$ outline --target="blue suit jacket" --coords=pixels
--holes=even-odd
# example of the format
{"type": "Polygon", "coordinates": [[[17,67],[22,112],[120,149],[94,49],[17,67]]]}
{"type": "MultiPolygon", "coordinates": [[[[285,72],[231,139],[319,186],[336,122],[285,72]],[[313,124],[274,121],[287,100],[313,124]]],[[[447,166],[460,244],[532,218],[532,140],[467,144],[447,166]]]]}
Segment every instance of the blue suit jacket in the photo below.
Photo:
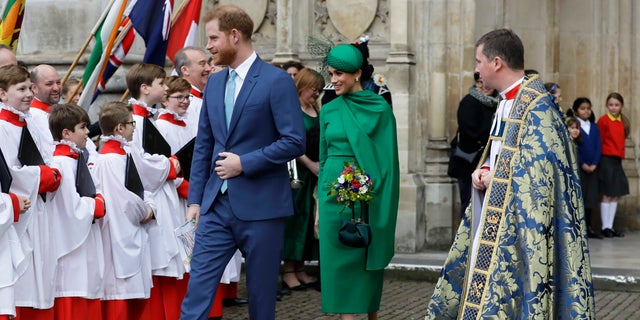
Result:
{"type": "Polygon", "coordinates": [[[251,66],[237,97],[229,127],[226,127],[224,105],[225,86],[228,78],[228,70],[212,74],[209,78],[205,89],[191,170],[189,197],[188,204],[201,204],[201,214],[207,214],[223,182],[215,172],[215,162],[220,152],[228,151],[239,155],[243,169],[242,174],[228,180],[227,184],[229,199],[234,213],[239,219],[247,221],[270,219],[293,215],[293,204],[288,172],[286,162],[303,154],[305,150],[305,132],[302,113],[295,86],[290,76],[284,71],[264,62],[258,57],[251,66]]]}

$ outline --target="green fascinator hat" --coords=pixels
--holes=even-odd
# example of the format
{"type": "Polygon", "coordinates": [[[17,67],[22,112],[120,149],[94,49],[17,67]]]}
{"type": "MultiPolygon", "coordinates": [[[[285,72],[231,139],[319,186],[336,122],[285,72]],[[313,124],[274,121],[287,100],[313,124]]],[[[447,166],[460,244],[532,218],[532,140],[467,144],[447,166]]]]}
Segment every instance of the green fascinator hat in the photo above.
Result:
{"type": "Polygon", "coordinates": [[[363,59],[362,55],[359,49],[349,44],[339,44],[330,50],[326,58],[328,65],[338,70],[349,73],[354,73],[360,69],[362,65],[363,59]]]}

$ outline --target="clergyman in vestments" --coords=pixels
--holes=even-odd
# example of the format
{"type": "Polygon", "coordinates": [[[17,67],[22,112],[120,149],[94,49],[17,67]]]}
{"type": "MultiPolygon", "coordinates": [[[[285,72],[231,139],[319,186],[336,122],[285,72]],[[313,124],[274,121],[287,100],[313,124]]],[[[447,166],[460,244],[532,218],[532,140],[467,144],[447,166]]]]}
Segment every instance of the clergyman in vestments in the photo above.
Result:
{"type": "Polygon", "coordinates": [[[426,319],[594,319],[595,313],[587,236],[576,156],[561,114],[537,75],[524,75],[524,48],[518,36],[511,30],[501,29],[492,31],[482,36],[476,45],[476,70],[486,85],[500,91],[501,97],[492,127],[490,138],[479,165],[472,175],[473,192],[472,201],[464,216],[428,307],[426,319]]]}

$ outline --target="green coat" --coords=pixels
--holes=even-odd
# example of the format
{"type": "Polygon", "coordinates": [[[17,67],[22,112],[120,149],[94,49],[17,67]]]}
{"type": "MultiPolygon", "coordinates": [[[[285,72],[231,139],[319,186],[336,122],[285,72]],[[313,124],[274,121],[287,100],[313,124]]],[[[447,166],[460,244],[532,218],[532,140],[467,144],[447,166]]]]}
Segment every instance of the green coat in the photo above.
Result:
{"type": "Polygon", "coordinates": [[[320,249],[320,260],[322,287],[322,311],[333,313],[364,313],[378,311],[382,290],[383,271],[393,257],[395,232],[399,194],[399,169],[396,124],[392,110],[383,98],[367,90],[363,90],[338,97],[322,108],[320,116],[320,166],[318,190],[320,249]],[[342,173],[344,161],[353,161],[369,174],[373,182],[374,197],[369,206],[369,223],[371,228],[372,238],[369,248],[363,249],[347,247],[340,243],[337,236],[342,220],[350,218],[351,212],[329,195],[329,186],[342,173]]]}

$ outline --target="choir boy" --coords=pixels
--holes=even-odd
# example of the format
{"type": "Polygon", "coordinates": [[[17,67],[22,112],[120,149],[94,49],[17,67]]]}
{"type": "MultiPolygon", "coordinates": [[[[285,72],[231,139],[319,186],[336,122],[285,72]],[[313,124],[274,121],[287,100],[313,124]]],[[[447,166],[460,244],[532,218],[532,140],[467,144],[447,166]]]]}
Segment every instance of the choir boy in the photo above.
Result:
{"type": "Polygon", "coordinates": [[[26,269],[14,284],[17,317],[23,319],[45,320],[54,319],[53,313],[56,258],[52,246],[53,242],[50,231],[51,218],[45,209],[44,193],[57,191],[61,178],[59,170],[46,166],[38,133],[32,126],[29,110],[33,95],[30,89],[31,82],[26,68],[15,65],[9,65],[0,68],[0,142],[0,146],[12,177],[10,192],[25,195],[31,203],[31,207],[14,225],[18,237],[22,246],[25,259],[24,265],[26,269]]]}
{"type": "Polygon", "coordinates": [[[130,319],[141,319],[145,309],[152,285],[151,274],[151,258],[149,248],[149,238],[145,224],[152,220],[153,214],[152,204],[145,200],[148,195],[142,187],[141,176],[136,167],[137,163],[128,151],[134,132],[135,124],[133,120],[130,106],[120,102],[108,102],[99,111],[99,124],[103,134],[100,140],[105,142],[91,171],[96,188],[104,195],[106,216],[97,222],[101,228],[104,254],[104,287],[102,309],[103,320],[130,319]]]}
{"type": "Polygon", "coordinates": [[[14,290],[13,286],[16,280],[25,269],[25,257],[14,227],[13,223],[19,221],[20,214],[24,213],[30,208],[30,202],[28,198],[10,193],[0,193],[0,242],[4,244],[0,248],[0,320],[8,320],[15,317],[16,313],[14,301],[14,290]]]}
{"type": "Polygon", "coordinates": [[[81,148],[85,147],[87,142],[89,117],[85,110],[76,105],[66,104],[55,104],[50,108],[49,127],[55,146],[51,166],[56,168],[63,174],[59,190],[48,194],[47,209],[48,214],[53,217],[51,228],[54,232],[58,258],[56,280],[55,319],[60,320],[85,319],[101,319],[102,275],[104,260],[102,241],[99,226],[94,220],[105,216],[104,199],[96,190],[81,148]]]}
{"type": "MultiPolygon", "coordinates": [[[[155,205],[154,219],[147,227],[149,232],[152,263],[153,287],[145,315],[155,319],[173,319],[178,318],[182,297],[175,293],[180,291],[178,281],[183,278],[186,271],[178,250],[178,245],[174,232],[174,228],[184,223],[184,215],[180,210],[180,199],[175,180],[180,172],[180,165],[178,159],[171,155],[171,148],[158,130],[152,115],[156,113],[155,105],[163,101],[166,91],[165,79],[166,73],[162,68],[156,65],[140,63],[133,66],[126,75],[126,83],[132,97],[129,101],[133,109],[133,119],[136,125],[132,142],[132,153],[140,171],[145,191],[149,191],[151,200],[155,205]]],[[[187,181],[181,188],[186,196],[187,181]]]]}

